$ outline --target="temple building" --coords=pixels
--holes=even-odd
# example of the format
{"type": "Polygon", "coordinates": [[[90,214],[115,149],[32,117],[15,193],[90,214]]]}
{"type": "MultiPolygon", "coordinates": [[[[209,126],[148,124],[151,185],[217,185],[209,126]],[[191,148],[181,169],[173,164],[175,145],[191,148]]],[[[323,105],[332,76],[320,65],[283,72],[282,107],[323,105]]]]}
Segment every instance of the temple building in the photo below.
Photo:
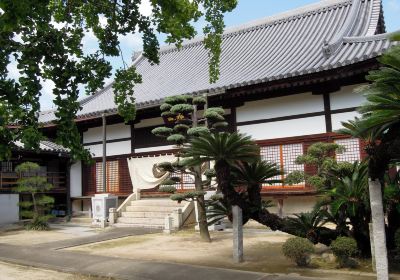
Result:
{"type": "MultiPolygon", "coordinates": [[[[296,157],[303,154],[312,143],[323,141],[334,142],[346,147],[346,153],[335,155],[338,161],[354,161],[363,158],[362,142],[334,132],[341,127],[341,123],[357,116],[356,108],[366,99],[354,89],[366,83],[365,77],[368,71],[379,68],[377,58],[392,45],[386,32],[381,0],[326,0],[280,14],[251,22],[225,31],[223,38],[219,81],[209,84],[208,55],[201,37],[184,42],[180,51],[174,46],[160,47],[160,65],[152,65],[140,52],[133,55],[133,64],[141,75],[143,82],[135,86],[135,94],[138,112],[136,120],[128,124],[118,115],[111,84],[95,94],[81,101],[82,108],[77,115],[76,122],[81,133],[83,144],[93,155],[95,163],[90,166],[76,161],[70,168],[70,194],[74,211],[90,211],[90,196],[103,192],[102,173],[106,172],[106,192],[115,194],[122,200],[130,195],[136,189],[141,189],[142,196],[160,195],[157,190],[160,181],[148,179],[151,166],[170,157],[175,148],[164,140],[153,135],[150,130],[163,124],[159,107],[165,97],[186,94],[207,97],[209,106],[222,106],[225,110],[230,131],[238,131],[251,136],[260,145],[262,158],[277,163],[285,173],[297,170],[312,172],[311,167],[295,164],[296,157]],[[102,114],[106,114],[107,128],[107,160],[106,171],[102,167],[102,114]]],[[[274,200],[280,214],[287,215],[310,210],[316,199],[316,190],[304,184],[292,186],[283,184],[265,185],[262,192],[266,199],[274,200]]],[[[40,120],[45,126],[44,130],[47,135],[53,135],[56,128],[53,123],[55,116],[53,111],[41,112],[40,120]]],[[[184,176],[176,186],[179,191],[193,190],[194,186],[190,177],[184,176]]]]}

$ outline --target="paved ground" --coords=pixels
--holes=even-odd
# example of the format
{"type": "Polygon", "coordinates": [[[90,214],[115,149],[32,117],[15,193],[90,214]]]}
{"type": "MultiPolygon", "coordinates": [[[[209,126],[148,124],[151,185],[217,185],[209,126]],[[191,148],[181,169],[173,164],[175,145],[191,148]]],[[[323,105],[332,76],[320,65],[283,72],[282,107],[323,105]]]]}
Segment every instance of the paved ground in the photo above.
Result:
{"type": "Polygon", "coordinates": [[[206,267],[190,265],[145,261],[134,261],[129,259],[89,255],[78,252],[67,251],[59,249],[134,235],[140,235],[157,232],[157,230],[153,230],[125,228],[113,229],[94,234],[89,227],[86,231],[85,227],[70,225],[57,225],[58,229],[66,233],[80,236],[81,237],[71,239],[40,243],[29,246],[25,244],[21,245],[13,245],[2,243],[0,238],[0,261],[58,271],[65,273],[72,273],[110,277],[117,279],[148,280],[174,280],[178,279],[203,280],[221,280],[225,279],[234,280],[306,280],[314,278],[301,277],[296,274],[286,275],[276,275],[206,267]]]}
{"type": "Polygon", "coordinates": [[[69,273],[65,273],[57,271],[40,268],[29,267],[20,265],[13,264],[1,262],[0,261],[1,280],[19,280],[23,279],[36,280],[108,280],[101,277],[101,278],[94,276],[87,276],[69,273]]]}

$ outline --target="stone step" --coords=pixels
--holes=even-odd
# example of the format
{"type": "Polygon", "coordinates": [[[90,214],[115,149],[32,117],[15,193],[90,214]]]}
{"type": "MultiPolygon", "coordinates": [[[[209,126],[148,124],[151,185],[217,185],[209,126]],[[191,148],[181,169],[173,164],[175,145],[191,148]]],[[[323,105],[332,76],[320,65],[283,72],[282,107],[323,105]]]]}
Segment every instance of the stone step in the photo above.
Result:
{"type": "Polygon", "coordinates": [[[132,201],[131,203],[131,206],[167,206],[184,207],[185,204],[184,203],[180,203],[180,204],[175,201],[173,201],[169,199],[145,199],[143,200],[132,201]]]}
{"type": "Polygon", "coordinates": [[[160,229],[164,229],[164,225],[153,225],[143,224],[139,224],[123,223],[119,222],[112,225],[114,227],[121,228],[125,228],[129,227],[130,228],[147,228],[160,229]]]}
{"type": "Polygon", "coordinates": [[[176,206],[138,206],[134,205],[136,206],[127,206],[126,208],[126,212],[159,212],[172,213],[174,209],[178,209],[177,208],[176,206]]]}
{"type": "Polygon", "coordinates": [[[121,213],[122,217],[126,217],[141,218],[163,218],[170,213],[160,212],[148,212],[140,211],[136,211],[134,212],[123,212],[121,213]]]}
{"type": "Polygon", "coordinates": [[[142,218],[124,217],[120,217],[117,219],[117,223],[133,224],[148,225],[164,226],[165,220],[164,218],[142,218]]]}

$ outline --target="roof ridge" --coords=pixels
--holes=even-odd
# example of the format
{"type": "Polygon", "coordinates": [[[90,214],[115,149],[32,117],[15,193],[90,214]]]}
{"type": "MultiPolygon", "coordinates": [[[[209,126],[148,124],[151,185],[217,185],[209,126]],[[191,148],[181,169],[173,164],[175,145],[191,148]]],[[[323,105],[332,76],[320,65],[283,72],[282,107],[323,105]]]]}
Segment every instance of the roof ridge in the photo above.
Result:
{"type": "Polygon", "coordinates": [[[330,40],[325,42],[322,48],[324,55],[328,57],[334,54],[339,48],[343,41],[343,38],[350,33],[354,26],[356,22],[357,16],[360,9],[362,0],[353,0],[352,5],[350,9],[349,14],[346,19],[341,28],[330,40]]]}
{"type": "Polygon", "coordinates": [[[374,41],[383,40],[387,40],[391,37],[390,36],[400,32],[400,30],[395,31],[386,33],[382,33],[368,36],[362,36],[344,37],[343,39],[343,43],[356,43],[374,41]]]}
{"type": "MultiPolygon", "coordinates": [[[[226,28],[222,36],[224,38],[247,32],[253,30],[269,26],[286,22],[318,13],[344,6],[350,5],[352,2],[352,0],[323,0],[318,2],[292,9],[288,11],[283,12],[273,15],[265,17],[255,20],[236,26],[226,28]]],[[[182,44],[181,49],[191,47],[203,43],[205,36],[201,35],[189,40],[185,40],[182,44]]],[[[166,53],[173,51],[179,51],[178,47],[171,45],[164,45],[160,47],[159,54],[166,53]]]]}

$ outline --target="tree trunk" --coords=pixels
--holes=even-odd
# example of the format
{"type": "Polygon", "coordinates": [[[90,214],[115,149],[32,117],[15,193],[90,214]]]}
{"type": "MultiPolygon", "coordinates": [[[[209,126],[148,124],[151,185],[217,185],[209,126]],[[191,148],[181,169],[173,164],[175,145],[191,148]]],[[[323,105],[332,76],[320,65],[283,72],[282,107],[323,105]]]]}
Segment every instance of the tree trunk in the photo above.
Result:
{"type": "Polygon", "coordinates": [[[369,179],[369,190],[371,209],[372,222],[373,232],[373,237],[375,250],[376,262],[376,271],[378,280],[388,280],[388,263],[386,242],[384,214],[383,210],[382,193],[381,185],[379,180],[373,180],[369,179]]]}
{"type": "MultiPolygon", "coordinates": [[[[211,242],[211,240],[208,228],[206,212],[204,195],[197,196],[198,212],[199,226],[200,236],[203,241],[207,242],[211,242]]],[[[201,167],[197,165],[194,169],[196,174],[195,177],[195,187],[196,191],[203,191],[201,175],[201,167]]]]}

